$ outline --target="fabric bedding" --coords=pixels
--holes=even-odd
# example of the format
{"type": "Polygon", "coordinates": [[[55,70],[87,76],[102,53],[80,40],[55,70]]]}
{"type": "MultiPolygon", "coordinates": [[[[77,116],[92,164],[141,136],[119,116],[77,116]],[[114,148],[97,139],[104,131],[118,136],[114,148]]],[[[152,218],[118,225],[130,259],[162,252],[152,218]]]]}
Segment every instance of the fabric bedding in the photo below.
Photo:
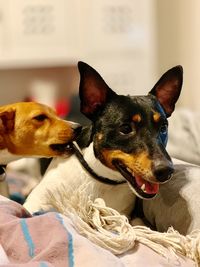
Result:
{"type": "Polygon", "coordinates": [[[71,267],[78,266],[91,267],[89,266],[102,267],[111,266],[118,267],[132,266],[143,267],[151,266],[159,267],[181,266],[186,267],[195,266],[193,261],[176,256],[169,251],[168,256],[166,259],[144,245],[138,244],[136,249],[130,251],[117,257],[108,251],[96,245],[76,232],[71,221],[66,217],[56,212],[50,212],[32,217],[21,205],[0,196],[0,266],[19,267],[37,267],[62,267],[67,266],[71,267]]]}
{"type": "Polygon", "coordinates": [[[167,147],[167,150],[172,157],[188,162],[195,164],[200,165],[200,112],[194,112],[190,110],[186,109],[176,109],[176,110],[172,117],[169,118],[169,139],[167,147]]]}

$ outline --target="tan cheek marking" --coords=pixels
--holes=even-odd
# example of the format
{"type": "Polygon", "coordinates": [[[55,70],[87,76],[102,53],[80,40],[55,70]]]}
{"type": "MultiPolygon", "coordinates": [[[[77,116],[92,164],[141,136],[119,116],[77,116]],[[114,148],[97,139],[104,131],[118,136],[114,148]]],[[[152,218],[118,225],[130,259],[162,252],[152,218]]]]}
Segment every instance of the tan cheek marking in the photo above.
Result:
{"type": "Polygon", "coordinates": [[[133,114],[132,120],[135,122],[139,123],[141,120],[141,116],[139,114],[135,114],[134,116],[133,114]]]}
{"type": "Polygon", "coordinates": [[[113,169],[115,169],[115,168],[112,164],[112,160],[115,159],[119,159],[123,161],[124,162],[126,162],[127,167],[135,162],[136,158],[135,156],[134,158],[134,155],[127,154],[122,152],[123,151],[117,150],[104,150],[102,153],[105,163],[107,166],[113,169]],[[129,165],[128,163],[129,161],[129,165]]]}
{"type": "Polygon", "coordinates": [[[144,176],[152,176],[152,174],[151,167],[152,163],[148,156],[148,153],[145,151],[135,155],[133,154],[128,154],[123,152],[119,150],[104,150],[102,154],[104,158],[105,162],[105,164],[109,167],[113,169],[115,169],[115,168],[112,164],[112,160],[115,159],[120,159],[125,165],[126,166],[130,168],[131,170],[139,175],[144,176]]]}
{"type": "Polygon", "coordinates": [[[153,119],[156,123],[157,122],[160,120],[161,115],[157,112],[153,114],[153,119]]]}

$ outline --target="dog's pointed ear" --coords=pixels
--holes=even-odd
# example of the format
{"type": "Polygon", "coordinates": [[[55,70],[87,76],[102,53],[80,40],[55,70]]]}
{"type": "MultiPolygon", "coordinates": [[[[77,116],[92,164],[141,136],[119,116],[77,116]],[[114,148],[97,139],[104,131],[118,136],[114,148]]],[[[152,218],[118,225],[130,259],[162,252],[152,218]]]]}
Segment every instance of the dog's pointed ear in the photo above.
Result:
{"type": "Polygon", "coordinates": [[[172,68],[162,75],[162,76],[149,93],[155,96],[160,103],[164,110],[168,118],[171,115],[175,108],[175,105],[179,97],[181,91],[183,80],[183,70],[182,66],[177,66],[172,68]]]}
{"type": "Polygon", "coordinates": [[[0,107],[0,135],[11,132],[14,128],[15,120],[15,114],[16,110],[14,108],[10,108],[5,110],[3,106],[1,109],[0,107]]]}
{"type": "Polygon", "coordinates": [[[78,62],[78,67],[80,74],[80,80],[79,93],[81,104],[81,112],[85,115],[91,120],[95,118],[95,117],[98,113],[104,106],[111,96],[116,95],[109,87],[97,71],[87,64],[83,62],[78,62]]]}

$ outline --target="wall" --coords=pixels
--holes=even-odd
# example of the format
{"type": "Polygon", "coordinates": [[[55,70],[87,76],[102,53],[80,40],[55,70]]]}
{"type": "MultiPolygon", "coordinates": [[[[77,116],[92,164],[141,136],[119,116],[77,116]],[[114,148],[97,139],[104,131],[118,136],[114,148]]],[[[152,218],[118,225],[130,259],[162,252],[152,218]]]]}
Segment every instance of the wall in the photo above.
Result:
{"type": "MultiPolygon", "coordinates": [[[[29,96],[33,86],[35,86],[36,81],[44,87],[45,86],[48,94],[48,85],[50,91],[53,86],[57,91],[59,97],[63,97],[61,96],[67,97],[73,93],[78,92],[78,85],[79,79],[78,72],[76,66],[70,66],[66,67],[43,68],[19,69],[14,69],[0,70],[0,105],[14,102],[21,101],[26,97],[29,96]]],[[[42,91],[45,88],[41,88],[42,91]]]]}
{"type": "Polygon", "coordinates": [[[200,110],[199,101],[200,97],[200,36],[199,32],[200,26],[200,0],[194,0],[190,1],[186,0],[171,0],[163,1],[157,0],[157,13],[158,45],[158,71],[160,74],[172,66],[179,64],[183,66],[184,70],[184,84],[179,103],[179,106],[187,107],[193,110],[200,110]]]}

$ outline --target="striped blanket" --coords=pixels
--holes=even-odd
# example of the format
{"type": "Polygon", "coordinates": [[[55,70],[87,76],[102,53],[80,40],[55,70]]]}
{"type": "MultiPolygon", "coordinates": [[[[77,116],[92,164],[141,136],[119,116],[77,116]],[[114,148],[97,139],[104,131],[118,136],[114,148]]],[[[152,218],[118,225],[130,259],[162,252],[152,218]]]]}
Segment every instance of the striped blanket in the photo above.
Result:
{"type": "Polygon", "coordinates": [[[177,266],[188,267],[195,266],[192,261],[173,256],[169,253],[169,258],[164,258],[159,255],[144,245],[138,244],[136,249],[118,257],[106,250],[94,244],[86,238],[77,233],[73,226],[72,222],[66,217],[56,212],[50,212],[32,217],[21,205],[0,196],[0,266],[11,267],[60,267],[72,267],[76,266],[93,267],[124,267],[135,266],[140,267],[153,266],[157,267],[162,266],[177,266]]]}

